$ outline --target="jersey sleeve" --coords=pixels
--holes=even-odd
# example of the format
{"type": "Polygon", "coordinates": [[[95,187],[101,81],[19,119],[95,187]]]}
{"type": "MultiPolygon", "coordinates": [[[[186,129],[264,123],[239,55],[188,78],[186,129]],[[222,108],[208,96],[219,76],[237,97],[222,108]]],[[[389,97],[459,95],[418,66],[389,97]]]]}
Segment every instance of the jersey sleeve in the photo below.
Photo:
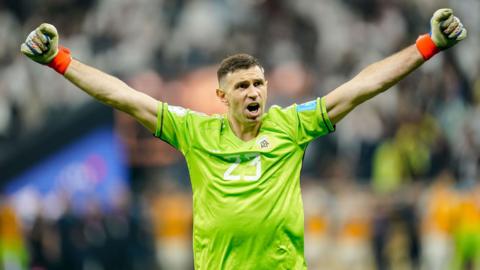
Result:
{"type": "Polygon", "coordinates": [[[156,127],[155,136],[171,145],[178,150],[185,154],[188,150],[190,146],[189,143],[189,131],[188,126],[190,121],[189,118],[191,118],[191,111],[182,107],[169,105],[163,102],[159,102],[158,107],[157,118],[157,122],[156,127]]]}
{"type": "Polygon", "coordinates": [[[325,97],[321,98],[318,98],[302,104],[294,104],[276,113],[275,115],[283,115],[281,120],[276,122],[281,124],[285,129],[297,144],[303,147],[305,146],[314,139],[334,131],[335,127],[331,122],[328,116],[325,104],[325,97]]]}

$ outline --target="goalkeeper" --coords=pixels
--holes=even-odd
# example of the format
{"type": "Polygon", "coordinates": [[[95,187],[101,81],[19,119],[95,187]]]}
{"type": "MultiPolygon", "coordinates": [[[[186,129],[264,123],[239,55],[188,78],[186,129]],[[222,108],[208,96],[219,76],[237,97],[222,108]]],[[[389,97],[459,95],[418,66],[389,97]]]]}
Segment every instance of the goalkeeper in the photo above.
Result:
{"type": "Polygon", "coordinates": [[[267,84],[262,66],[254,57],[244,54],[230,56],[222,61],[217,72],[218,80],[217,96],[228,107],[227,114],[209,116],[165,103],[133,89],[118,79],[72,58],[69,49],[58,46],[59,37],[54,25],[43,24],[29,34],[25,42],[21,46],[21,52],[34,61],[52,68],[81,89],[99,101],[131,115],[159,138],[172,145],[184,154],[189,168],[193,193],[194,221],[193,249],[195,269],[306,269],[304,254],[304,219],[299,179],[303,155],[307,146],[313,139],[334,131],[336,124],[358,105],[386,90],[416,69],[437,53],[453,46],[466,37],[467,33],[462,24],[449,8],[436,11],[431,19],[430,34],[421,35],[414,44],[393,55],[368,66],[352,79],[322,97],[300,105],[294,104],[286,108],[275,106],[266,111],[267,84]]]}

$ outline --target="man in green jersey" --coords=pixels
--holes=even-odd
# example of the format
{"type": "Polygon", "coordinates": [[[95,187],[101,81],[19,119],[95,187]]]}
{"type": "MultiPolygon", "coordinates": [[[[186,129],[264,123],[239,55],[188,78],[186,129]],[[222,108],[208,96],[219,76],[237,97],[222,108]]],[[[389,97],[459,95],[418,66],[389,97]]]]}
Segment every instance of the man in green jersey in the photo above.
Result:
{"type": "Polygon", "coordinates": [[[267,83],[262,66],[254,57],[244,54],[235,55],[223,60],[217,74],[219,84],[216,94],[228,108],[227,114],[209,116],[159,101],[133,89],[118,79],[71,58],[69,50],[58,46],[58,33],[53,25],[43,24],[31,33],[21,47],[21,51],[32,60],[51,67],[84,91],[98,100],[131,115],[158,137],[172,145],[184,154],[190,173],[193,192],[194,216],[194,260],[196,269],[306,269],[304,254],[304,231],[303,208],[299,180],[302,158],[309,142],[318,137],[333,131],[337,123],[358,105],[389,88],[441,50],[451,47],[466,37],[466,31],[450,9],[442,9],[435,12],[431,21],[431,34],[420,36],[416,43],[395,54],[367,67],[352,79],[324,96],[300,105],[294,104],[286,108],[275,106],[266,111],[267,83]]]}

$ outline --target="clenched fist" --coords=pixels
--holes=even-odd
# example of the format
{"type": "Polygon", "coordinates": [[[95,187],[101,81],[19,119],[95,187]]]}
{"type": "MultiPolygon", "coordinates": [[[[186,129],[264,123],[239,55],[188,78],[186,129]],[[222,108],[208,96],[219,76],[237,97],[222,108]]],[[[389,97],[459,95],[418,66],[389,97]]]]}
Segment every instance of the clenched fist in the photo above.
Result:
{"type": "Polygon", "coordinates": [[[21,52],[34,61],[45,65],[49,64],[55,57],[58,53],[58,33],[56,29],[53,25],[47,23],[43,23],[28,35],[25,42],[21,44],[21,52]]]}
{"type": "Polygon", "coordinates": [[[438,49],[443,50],[452,47],[460,41],[466,38],[467,32],[460,20],[454,15],[452,9],[444,8],[436,11],[433,15],[430,22],[431,28],[431,37],[438,49]]]}

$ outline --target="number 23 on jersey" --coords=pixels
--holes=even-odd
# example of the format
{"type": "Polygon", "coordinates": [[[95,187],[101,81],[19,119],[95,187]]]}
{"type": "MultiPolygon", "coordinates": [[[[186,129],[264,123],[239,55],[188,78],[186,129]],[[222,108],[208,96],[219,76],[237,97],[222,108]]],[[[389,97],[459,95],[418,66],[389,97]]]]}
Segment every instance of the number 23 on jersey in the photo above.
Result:
{"type": "Polygon", "coordinates": [[[233,162],[228,168],[225,172],[223,176],[224,180],[231,181],[237,181],[241,180],[246,181],[255,181],[259,180],[262,174],[261,157],[259,153],[252,153],[250,154],[233,155],[228,157],[228,160],[232,160],[233,162]]]}

